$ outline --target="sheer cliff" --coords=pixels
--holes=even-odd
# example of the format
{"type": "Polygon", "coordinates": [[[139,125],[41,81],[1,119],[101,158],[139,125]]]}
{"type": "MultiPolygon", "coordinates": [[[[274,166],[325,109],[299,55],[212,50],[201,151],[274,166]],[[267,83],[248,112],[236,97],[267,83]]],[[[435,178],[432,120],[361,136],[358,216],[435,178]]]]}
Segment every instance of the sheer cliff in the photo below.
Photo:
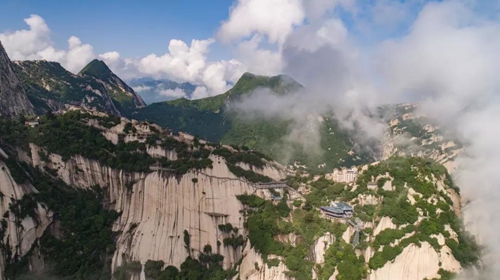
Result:
{"type": "Polygon", "coordinates": [[[439,278],[462,272],[463,267],[477,264],[479,251],[460,223],[460,202],[458,194],[445,168],[433,161],[421,158],[394,158],[367,166],[360,166],[357,180],[349,184],[334,182],[320,176],[295,175],[263,155],[242,147],[213,144],[184,133],[176,134],[150,123],[108,116],[104,114],[70,111],[59,115],[48,114],[40,118],[40,125],[32,128],[13,120],[3,119],[0,128],[0,159],[4,167],[0,175],[4,220],[2,224],[4,251],[2,277],[10,280],[16,275],[46,274],[74,279],[233,279],[272,280],[299,279],[410,279],[439,278]],[[338,201],[347,202],[354,210],[354,218],[331,218],[319,209],[338,201]],[[266,184],[286,179],[286,184],[266,184]]]}
{"type": "Polygon", "coordinates": [[[28,99],[27,95],[19,78],[14,70],[13,66],[0,41],[0,116],[32,115],[34,114],[33,106],[28,99]]]}

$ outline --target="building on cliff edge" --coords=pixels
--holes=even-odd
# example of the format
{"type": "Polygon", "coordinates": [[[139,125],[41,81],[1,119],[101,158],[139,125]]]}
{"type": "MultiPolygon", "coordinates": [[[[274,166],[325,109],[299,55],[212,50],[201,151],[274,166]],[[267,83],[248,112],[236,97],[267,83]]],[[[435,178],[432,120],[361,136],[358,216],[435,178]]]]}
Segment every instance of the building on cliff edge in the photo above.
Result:
{"type": "Polygon", "coordinates": [[[349,168],[344,167],[341,169],[334,168],[333,173],[328,174],[327,179],[333,180],[333,181],[341,183],[349,183],[354,182],[357,180],[358,176],[358,170],[356,166],[351,166],[353,167],[349,168]]]}

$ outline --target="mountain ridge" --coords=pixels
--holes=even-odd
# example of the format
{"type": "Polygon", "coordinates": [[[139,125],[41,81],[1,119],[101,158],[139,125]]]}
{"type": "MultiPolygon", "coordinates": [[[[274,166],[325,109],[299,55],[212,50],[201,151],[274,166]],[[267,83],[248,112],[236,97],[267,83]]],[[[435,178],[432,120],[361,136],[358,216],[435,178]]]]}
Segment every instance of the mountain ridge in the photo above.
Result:
{"type": "Polygon", "coordinates": [[[145,105],[144,101],[127,85],[118,77],[102,62],[98,63],[105,69],[101,72],[97,71],[87,71],[91,68],[99,68],[92,66],[95,62],[91,62],[82,74],[74,74],[66,70],[60,63],[41,60],[33,61],[15,61],[15,69],[27,91],[28,97],[35,106],[39,115],[49,111],[55,111],[67,108],[69,106],[74,106],[101,111],[117,115],[128,115],[132,111],[145,105]],[[104,74],[100,78],[99,74],[104,74]]]}
{"type": "Polygon", "coordinates": [[[160,125],[171,128],[175,131],[183,131],[204,139],[218,143],[242,145],[269,155],[278,160],[283,164],[294,164],[294,162],[322,172],[328,172],[335,167],[359,164],[372,160],[374,156],[367,152],[354,153],[355,145],[347,131],[342,130],[333,116],[322,116],[319,126],[320,127],[322,155],[312,155],[294,143],[288,143],[284,138],[289,132],[291,126],[290,121],[278,118],[268,119],[261,117],[251,120],[239,115],[237,111],[229,110],[228,105],[232,102],[239,102],[239,98],[246,97],[260,89],[269,90],[270,94],[281,96],[303,89],[302,85],[286,75],[268,76],[261,76],[246,72],[233,87],[225,93],[216,96],[193,100],[182,98],[165,102],[154,103],[135,112],[132,117],[136,119],[152,121],[160,125]],[[288,158],[282,154],[284,149],[291,150],[293,155],[288,158]]]}

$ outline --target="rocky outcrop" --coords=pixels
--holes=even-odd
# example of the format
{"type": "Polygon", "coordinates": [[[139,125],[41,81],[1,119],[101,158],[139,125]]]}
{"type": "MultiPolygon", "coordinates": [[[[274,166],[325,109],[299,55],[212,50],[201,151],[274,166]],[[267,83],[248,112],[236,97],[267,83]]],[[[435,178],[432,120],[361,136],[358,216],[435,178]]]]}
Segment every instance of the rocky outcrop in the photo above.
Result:
{"type": "MultiPolygon", "coordinates": [[[[33,216],[28,216],[24,218],[17,217],[10,210],[11,204],[21,199],[25,195],[36,191],[34,187],[28,184],[17,184],[14,180],[7,165],[2,160],[0,156],[0,191],[1,195],[0,202],[0,212],[3,216],[2,221],[2,226],[1,230],[3,234],[3,238],[0,242],[5,246],[2,250],[6,250],[10,252],[12,257],[22,257],[28,253],[37,239],[41,237],[46,229],[52,222],[52,213],[40,204],[37,205],[33,216]]],[[[8,254],[0,254],[0,264],[2,268],[5,267],[6,262],[11,261],[6,258],[8,254]]],[[[0,279],[3,279],[3,268],[0,272],[0,279]]]]}
{"type": "Polygon", "coordinates": [[[309,259],[314,262],[318,264],[320,264],[324,263],[324,255],[330,246],[335,241],[335,237],[332,233],[327,233],[317,239],[314,244],[310,249],[309,252],[309,259]]]}
{"type": "Polygon", "coordinates": [[[373,235],[375,236],[379,234],[382,231],[386,229],[393,229],[397,228],[395,224],[393,223],[391,218],[389,217],[382,217],[374,230],[373,235]]]}
{"type": "Polygon", "coordinates": [[[29,100],[19,78],[14,71],[12,64],[0,41],[0,116],[4,116],[29,115],[33,115],[34,111],[33,106],[29,100]]]}
{"type": "MultiPolygon", "coordinates": [[[[269,266],[263,262],[262,256],[258,253],[248,244],[245,248],[244,252],[244,256],[242,260],[241,264],[239,268],[239,274],[232,279],[234,280],[238,279],[253,280],[289,280],[291,279],[284,274],[288,269],[281,260],[278,266],[269,266]]],[[[270,259],[280,258],[272,255],[267,257],[270,259]]]]}
{"type": "Polygon", "coordinates": [[[421,242],[423,243],[419,246],[412,244],[406,247],[401,254],[397,256],[393,262],[388,262],[385,266],[370,273],[367,280],[417,280],[439,278],[438,271],[441,268],[456,273],[461,271],[460,263],[453,258],[449,248],[445,245],[438,253],[428,242],[421,242]]]}

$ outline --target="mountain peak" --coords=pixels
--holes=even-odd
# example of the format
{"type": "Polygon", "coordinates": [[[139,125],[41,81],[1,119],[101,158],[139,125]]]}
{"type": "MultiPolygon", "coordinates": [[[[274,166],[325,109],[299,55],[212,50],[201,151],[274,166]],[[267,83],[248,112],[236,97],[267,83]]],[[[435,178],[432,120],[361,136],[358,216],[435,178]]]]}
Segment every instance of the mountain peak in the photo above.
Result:
{"type": "Polygon", "coordinates": [[[229,92],[233,95],[239,95],[250,92],[260,87],[268,88],[277,93],[282,94],[293,91],[303,86],[288,75],[267,76],[257,75],[249,72],[245,72],[236,83],[233,88],[229,92]]]}
{"type": "Polygon", "coordinates": [[[97,78],[106,79],[110,77],[113,73],[106,64],[106,63],[101,60],[95,59],[94,59],[83,68],[79,73],[81,75],[87,75],[92,76],[97,78]]]}

